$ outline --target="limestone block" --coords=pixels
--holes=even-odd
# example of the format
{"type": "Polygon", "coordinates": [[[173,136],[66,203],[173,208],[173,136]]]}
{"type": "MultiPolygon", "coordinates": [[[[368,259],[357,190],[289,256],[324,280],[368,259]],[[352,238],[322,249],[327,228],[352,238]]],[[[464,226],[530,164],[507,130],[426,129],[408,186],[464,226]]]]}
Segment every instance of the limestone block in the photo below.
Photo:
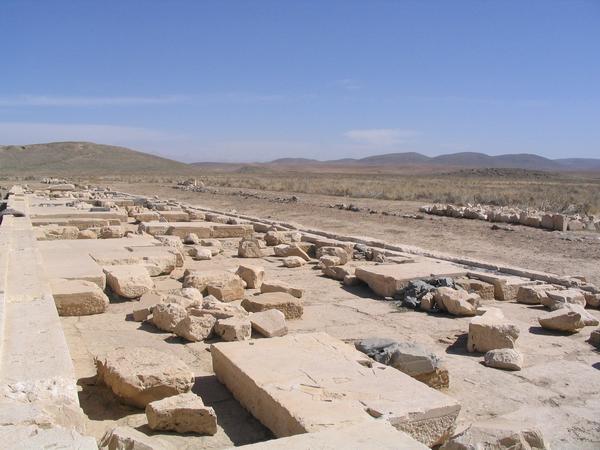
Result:
{"type": "Polygon", "coordinates": [[[550,285],[542,284],[544,285],[520,286],[517,293],[516,301],[519,303],[532,305],[541,304],[543,299],[547,298],[546,292],[550,290],[556,289],[550,285]]]}
{"type": "Polygon", "coordinates": [[[190,254],[195,260],[208,260],[212,259],[213,253],[211,249],[206,247],[199,246],[195,246],[190,254]]]}
{"type": "Polygon", "coordinates": [[[283,260],[283,265],[288,268],[295,268],[300,267],[306,264],[306,261],[302,258],[298,256],[288,256],[290,257],[285,257],[283,260]]]}
{"type": "Polygon", "coordinates": [[[233,317],[248,317],[248,312],[238,304],[224,303],[212,296],[209,296],[203,299],[202,306],[199,308],[191,308],[187,311],[190,315],[199,316],[209,315],[214,317],[217,319],[223,319],[233,317]]]}
{"type": "Polygon", "coordinates": [[[470,321],[468,334],[467,351],[472,352],[486,352],[490,350],[505,348],[515,348],[520,332],[518,327],[505,319],[501,311],[495,308],[489,308],[489,310],[482,315],[474,318],[470,321]]]}
{"type": "Polygon", "coordinates": [[[300,257],[306,261],[310,261],[309,255],[296,244],[294,243],[292,244],[281,244],[274,247],[274,252],[275,256],[282,257],[296,256],[300,257]]]}
{"type": "Polygon", "coordinates": [[[461,287],[470,293],[477,293],[482,300],[494,300],[494,296],[495,288],[493,284],[483,281],[475,279],[467,278],[460,278],[455,281],[456,285],[461,287]]]}
{"type": "Polygon", "coordinates": [[[585,308],[586,301],[582,291],[574,289],[568,289],[564,290],[550,290],[546,291],[546,297],[541,300],[541,303],[546,307],[552,311],[562,308],[566,304],[570,304],[579,305],[585,308]]]}
{"type": "Polygon", "coordinates": [[[57,310],[60,316],[78,316],[104,313],[109,304],[109,300],[100,287],[94,283],[82,280],[74,280],[54,279],[51,283],[52,292],[57,310]]]}
{"type": "Polygon", "coordinates": [[[336,257],[340,259],[340,265],[344,265],[352,258],[352,254],[347,252],[344,248],[332,246],[325,246],[317,249],[316,255],[318,259],[324,256],[332,256],[336,257]]]}
{"type": "Polygon", "coordinates": [[[185,363],[173,355],[155,350],[151,348],[136,347],[134,348],[117,348],[95,358],[95,362],[99,381],[105,384],[124,402],[143,409],[150,402],[189,391],[194,383],[194,375],[185,363]]]}
{"type": "Polygon", "coordinates": [[[348,266],[329,266],[322,269],[323,274],[328,277],[336,280],[343,281],[346,276],[353,276],[355,273],[355,268],[348,266]]]}
{"type": "Polygon", "coordinates": [[[238,249],[238,256],[242,258],[262,258],[263,256],[262,252],[258,243],[258,240],[254,239],[243,239],[239,242],[238,249]]]}
{"type": "Polygon", "coordinates": [[[250,312],[257,312],[266,311],[272,309],[276,309],[282,312],[286,319],[293,319],[300,318],[303,313],[303,306],[301,300],[291,295],[284,292],[271,292],[245,298],[242,302],[242,307],[250,312]]]}
{"type": "Polygon", "coordinates": [[[484,359],[485,366],[506,370],[516,371],[521,370],[523,363],[523,357],[521,353],[514,349],[508,348],[504,348],[500,349],[496,349],[486,352],[484,359]]]}
{"type": "Polygon", "coordinates": [[[284,282],[278,281],[263,281],[260,288],[262,293],[268,293],[281,292],[289,294],[297,298],[301,298],[304,294],[304,290],[300,288],[296,288],[284,282]]]}
{"type": "Polygon", "coordinates": [[[154,284],[147,271],[143,266],[137,265],[116,265],[103,267],[106,275],[106,284],[118,295],[125,298],[139,298],[145,293],[153,289],[154,284]]]}
{"type": "Polygon", "coordinates": [[[210,337],[213,331],[216,321],[215,317],[211,315],[196,316],[192,315],[188,315],[177,324],[174,329],[174,334],[192,342],[199,342],[210,337]]]}
{"type": "Polygon", "coordinates": [[[241,404],[278,437],[342,428],[354,425],[366,426],[374,418],[390,424],[428,446],[433,446],[446,440],[452,432],[460,407],[456,401],[395,369],[375,362],[345,343],[324,333],[310,333],[244,342],[214,344],[211,349],[215,374],[241,404]]]}
{"type": "Polygon", "coordinates": [[[100,450],[176,450],[175,446],[166,441],[154,436],[151,437],[135,429],[128,426],[119,426],[106,432],[98,444],[100,450]]]}
{"type": "Polygon", "coordinates": [[[159,430],[174,431],[178,433],[194,433],[210,435],[216,434],[217,430],[217,418],[213,408],[205,406],[200,397],[194,393],[188,392],[152,402],[147,405],[145,410],[149,427],[154,430],[159,430]]]}
{"type": "Polygon", "coordinates": [[[251,339],[251,323],[248,318],[236,317],[231,317],[224,319],[218,319],[214,327],[215,334],[219,335],[224,341],[238,341],[251,339]]]}
{"type": "Polygon", "coordinates": [[[246,283],[246,287],[250,289],[260,289],[264,279],[265,269],[261,266],[256,266],[243,264],[238,267],[236,274],[246,283]]]}
{"type": "Polygon", "coordinates": [[[169,332],[173,332],[180,321],[181,321],[187,317],[187,312],[183,306],[175,303],[159,303],[152,308],[152,323],[161,330],[169,332]]]}
{"type": "Polygon", "coordinates": [[[585,324],[581,315],[575,311],[570,310],[566,308],[561,308],[538,318],[538,322],[543,328],[555,331],[560,331],[572,333],[577,332],[585,326],[585,324]]]}
{"type": "Polygon", "coordinates": [[[279,337],[287,334],[287,327],[284,314],[277,309],[271,309],[264,311],[250,314],[250,321],[253,329],[264,337],[279,337]]]}
{"type": "Polygon", "coordinates": [[[122,238],[124,234],[121,226],[105,226],[107,227],[102,227],[100,230],[99,237],[103,239],[105,239],[122,238]]]}
{"type": "Polygon", "coordinates": [[[460,316],[475,316],[477,313],[477,307],[479,306],[480,298],[477,294],[470,294],[466,291],[453,289],[448,287],[439,287],[434,292],[434,298],[436,303],[440,309],[448,312],[453,315],[460,316]]]}
{"type": "Polygon", "coordinates": [[[207,288],[208,294],[213,296],[219,300],[226,302],[243,299],[245,284],[239,276],[232,274],[226,279],[209,284],[207,288]]]}

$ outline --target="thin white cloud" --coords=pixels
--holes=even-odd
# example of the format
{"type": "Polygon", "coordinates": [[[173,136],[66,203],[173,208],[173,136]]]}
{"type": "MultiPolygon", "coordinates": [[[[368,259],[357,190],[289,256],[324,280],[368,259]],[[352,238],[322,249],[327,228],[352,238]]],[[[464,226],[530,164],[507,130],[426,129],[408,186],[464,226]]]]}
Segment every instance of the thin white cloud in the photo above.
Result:
{"type": "Polygon", "coordinates": [[[414,130],[407,130],[392,128],[381,128],[379,129],[358,129],[350,130],[344,133],[345,137],[355,142],[371,146],[389,146],[404,143],[419,134],[414,130]]]}
{"type": "Polygon", "coordinates": [[[178,95],[157,96],[151,97],[121,96],[108,96],[104,97],[96,96],[62,96],[40,95],[20,95],[12,97],[0,97],[0,106],[7,107],[26,107],[30,106],[41,107],[78,107],[101,106],[125,106],[158,105],[180,103],[187,101],[189,97],[178,95]]]}
{"type": "Polygon", "coordinates": [[[357,80],[350,78],[346,78],[344,79],[336,80],[335,84],[340,87],[346,90],[350,91],[354,91],[360,89],[361,87],[357,80]]]}

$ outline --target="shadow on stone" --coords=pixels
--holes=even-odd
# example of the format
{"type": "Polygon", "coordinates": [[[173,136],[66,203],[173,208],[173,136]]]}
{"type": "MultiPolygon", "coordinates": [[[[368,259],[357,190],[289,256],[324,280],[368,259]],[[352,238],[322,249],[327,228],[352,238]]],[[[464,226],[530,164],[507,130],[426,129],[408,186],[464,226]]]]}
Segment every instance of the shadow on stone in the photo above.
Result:
{"type": "Polygon", "coordinates": [[[117,420],[133,414],[138,414],[142,411],[130,406],[121,403],[109,388],[103,384],[99,384],[95,377],[81,378],[76,383],[83,388],[78,393],[80,405],[83,411],[90,420],[102,421],[103,420],[117,420]]]}
{"type": "Polygon", "coordinates": [[[450,345],[446,348],[446,353],[450,354],[466,356],[474,357],[478,358],[482,357],[480,353],[471,353],[467,351],[468,332],[458,335],[454,343],[450,345]]]}
{"type": "Polygon", "coordinates": [[[576,333],[571,332],[567,332],[550,330],[544,328],[540,326],[532,326],[528,329],[530,333],[535,335],[550,336],[570,336],[576,333]]]}

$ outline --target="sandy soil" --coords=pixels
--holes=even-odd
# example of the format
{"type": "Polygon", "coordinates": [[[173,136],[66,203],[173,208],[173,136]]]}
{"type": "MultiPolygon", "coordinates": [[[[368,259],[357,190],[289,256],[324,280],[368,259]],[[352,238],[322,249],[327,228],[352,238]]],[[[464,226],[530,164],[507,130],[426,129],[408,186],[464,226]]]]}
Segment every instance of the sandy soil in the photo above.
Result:
{"type": "Polygon", "coordinates": [[[416,214],[421,203],[367,199],[353,199],[338,197],[297,194],[299,201],[292,203],[281,203],[278,199],[290,197],[295,193],[270,192],[243,190],[244,195],[240,195],[240,189],[218,188],[219,194],[188,192],[175,189],[171,186],[148,183],[128,184],[113,184],[117,190],[145,195],[157,195],[163,198],[172,198],[207,207],[224,210],[235,210],[241,213],[262,217],[296,222],[304,225],[351,235],[371,236],[392,243],[409,244],[432,250],[564,275],[583,276],[600,286],[600,233],[590,232],[551,232],[523,226],[509,226],[513,231],[493,230],[490,223],[482,221],[429,216],[422,220],[335,209],[328,205],[343,203],[403,214],[416,214]]]}

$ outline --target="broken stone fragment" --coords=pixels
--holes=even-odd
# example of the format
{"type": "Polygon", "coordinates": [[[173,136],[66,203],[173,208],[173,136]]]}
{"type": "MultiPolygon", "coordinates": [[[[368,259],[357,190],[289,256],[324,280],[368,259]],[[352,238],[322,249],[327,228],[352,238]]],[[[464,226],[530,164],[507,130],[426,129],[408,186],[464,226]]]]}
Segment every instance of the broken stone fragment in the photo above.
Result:
{"type": "Polygon", "coordinates": [[[277,337],[286,335],[288,330],[286,325],[285,316],[282,312],[277,309],[271,309],[269,310],[250,314],[250,321],[253,329],[264,337],[277,337]]]}
{"type": "Polygon", "coordinates": [[[582,316],[577,312],[566,308],[562,308],[548,313],[538,318],[539,324],[544,328],[549,330],[573,333],[577,332],[585,326],[582,316]]]}
{"type": "Polygon", "coordinates": [[[310,261],[310,258],[308,254],[296,244],[281,244],[273,247],[275,256],[281,257],[298,256],[302,258],[306,261],[310,261]]]}
{"type": "Polygon", "coordinates": [[[325,246],[317,249],[316,255],[320,260],[324,256],[331,256],[339,258],[339,265],[343,265],[347,263],[351,258],[351,254],[342,247],[329,246],[325,246]]]}
{"type": "Polygon", "coordinates": [[[297,298],[301,298],[303,296],[304,290],[300,288],[295,288],[284,282],[278,281],[263,281],[263,282],[260,288],[262,293],[268,293],[281,292],[289,294],[297,298]]]}
{"type": "Polygon", "coordinates": [[[166,441],[154,436],[149,436],[135,429],[128,426],[119,426],[106,432],[98,444],[100,450],[176,450],[175,446],[166,441]]]}
{"type": "Polygon", "coordinates": [[[585,308],[586,302],[585,297],[581,291],[574,289],[567,289],[565,290],[550,290],[546,291],[546,297],[541,299],[541,303],[546,307],[552,311],[562,308],[566,304],[570,304],[579,305],[585,308]]]}
{"type": "Polygon", "coordinates": [[[138,265],[115,265],[111,266],[105,266],[103,270],[106,275],[106,282],[112,291],[118,295],[125,298],[138,298],[153,288],[154,284],[148,272],[144,266],[138,265]]]}
{"type": "Polygon", "coordinates": [[[347,275],[344,277],[343,284],[346,286],[356,286],[360,284],[361,282],[362,281],[355,276],[357,275],[347,275]]]}
{"type": "Polygon", "coordinates": [[[475,279],[467,278],[460,278],[456,280],[456,285],[460,286],[465,290],[470,293],[477,293],[482,300],[494,300],[495,288],[493,284],[483,281],[475,279]]]}
{"type": "Polygon", "coordinates": [[[200,240],[196,233],[188,233],[183,239],[183,243],[189,245],[196,245],[200,243],[200,240]]]}
{"type": "Polygon", "coordinates": [[[202,294],[206,293],[209,284],[217,284],[235,277],[237,275],[225,270],[193,270],[185,269],[182,286],[185,287],[193,287],[199,290],[202,294]]]}
{"type": "Polygon", "coordinates": [[[514,349],[508,348],[504,348],[500,349],[496,349],[486,352],[484,359],[485,366],[506,370],[516,371],[521,370],[523,363],[523,358],[521,353],[514,349]]]}
{"type": "Polygon", "coordinates": [[[77,239],[97,239],[98,236],[97,235],[93,230],[88,230],[90,229],[86,230],[82,230],[78,232],[77,239]]]}
{"type": "Polygon", "coordinates": [[[190,308],[187,312],[191,315],[197,316],[210,315],[217,319],[221,319],[233,317],[248,317],[248,312],[238,304],[224,303],[212,296],[209,296],[203,299],[202,306],[199,308],[190,308]]]}
{"type": "Polygon", "coordinates": [[[542,301],[548,298],[547,291],[556,289],[550,285],[533,285],[531,286],[520,286],[517,292],[516,300],[518,303],[527,304],[531,305],[542,304],[542,301]]]}
{"type": "Polygon", "coordinates": [[[475,316],[477,313],[477,307],[479,306],[480,298],[477,294],[470,294],[463,290],[458,290],[447,287],[439,287],[434,292],[434,296],[436,303],[440,309],[448,312],[453,315],[460,316],[475,316]]]}
{"type": "Polygon", "coordinates": [[[207,435],[214,435],[217,431],[217,418],[213,408],[205,406],[200,397],[194,393],[188,392],[149,403],[146,407],[145,411],[149,427],[154,430],[173,431],[179,433],[195,433],[207,435]]]}
{"type": "Polygon", "coordinates": [[[474,424],[461,433],[453,437],[440,447],[440,450],[478,450],[482,449],[509,450],[514,450],[518,449],[527,450],[550,450],[549,446],[545,441],[541,432],[537,428],[524,426],[524,424],[520,422],[497,419],[474,424]]]}
{"type": "Polygon", "coordinates": [[[600,327],[599,329],[593,330],[590,335],[589,342],[591,344],[595,346],[596,347],[600,348],[600,327]]]}
{"type": "Polygon", "coordinates": [[[587,311],[581,306],[577,304],[572,304],[566,303],[563,308],[573,311],[581,315],[583,322],[585,326],[596,326],[600,324],[599,320],[589,312],[587,311]]]}
{"type": "Polygon", "coordinates": [[[331,266],[322,268],[323,275],[336,280],[343,281],[345,277],[350,275],[354,275],[355,269],[354,267],[346,266],[331,266]]]}
{"type": "Polygon", "coordinates": [[[219,336],[225,341],[241,341],[250,339],[251,335],[251,323],[248,318],[236,317],[232,317],[225,319],[218,319],[214,327],[215,334],[219,336]]]}
{"type": "Polygon", "coordinates": [[[295,268],[300,267],[306,264],[306,261],[302,258],[298,256],[288,256],[290,257],[285,257],[283,260],[283,265],[288,268],[295,268]]]}
{"type": "Polygon", "coordinates": [[[120,238],[122,238],[124,234],[122,229],[121,226],[116,226],[112,225],[114,226],[110,226],[102,227],[100,230],[99,237],[103,239],[120,238]]]}
{"type": "Polygon", "coordinates": [[[126,403],[138,407],[143,408],[150,402],[181,393],[189,391],[194,383],[194,375],[185,363],[171,354],[161,352],[151,348],[139,347],[132,348],[118,348],[99,356],[94,359],[97,370],[98,380],[108,386],[116,396],[126,403]]]}
{"type": "Polygon", "coordinates": [[[177,323],[174,329],[174,333],[178,336],[183,338],[191,342],[197,342],[202,341],[210,337],[213,331],[214,326],[216,322],[216,318],[211,315],[196,316],[194,315],[189,315],[177,323]]]}
{"type": "Polygon", "coordinates": [[[51,282],[52,293],[59,316],[79,316],[104,313],[109,304],[109,299],[98,285],[89,281],[79,280],[54,279],[51,282]]]}
{"type": "Polygon", "coordinates": [[[260,289],[264,279],[265,269],[261,266],[252,266],[244,264],[239,266],[236,272],[237,275],[246,283],[246,287],[250,289],[260,289]]]}
{"type": "Polygon", "coordinates": [[[244,238],[239,242],[238,251],[238,256],[242,258],[262,258],[263,254],[257,239],[249,238],[244,238]]]}
{"type": "Polygon", "coordinates": [[[239,276],[233,274],[226,279],[209,284],[207,288],[207,293],[224,302],[228,302],[242,299],[244,295],[245,284],[239,276]]]}
{"type": "Polygon", "coordinates": [[[470,321],[467,345],[467,352],[487,352],[491,350],[505,348],[515,348],[520,331],[517,326],[505,319],[503,313],[498,308],[490,308],[482,315],[474,318],[470,321]]]}
{"type": "Polygon", "coordinates": [[[271,292],[245,298],[242,302],[242,307],[249,312],[259,312],[271,309],[277,309],[283,313],[286,319],[293,319],[300,318],[303,313],[303,306],[301,300],[291,295],[284,292],[271,292]]]}
{"type": "Polygon", "coordinates": [[[324,255],[319,258],[319,261],[318,266],[323,269],[329,267],[337,266],[341,265],[341,260],[339,257],[335,256],[328,255],[324,255]]]}
{"type": "Polygon", "coordinates": [[[210,248],[206,247],[199,246],[195,246],[190,252],[190,257],[191,255],[194,260],[200,260],[200,261],[212,259],[213,253],[210,248]]]}
{"type": "Polygon", "coordinates": [[[161,330],[169,332],[173,332],[180,321],[187,317],[187,312],[183,306],[175,303],[159,303],[152,308],[152,323],[161,330]]]}

